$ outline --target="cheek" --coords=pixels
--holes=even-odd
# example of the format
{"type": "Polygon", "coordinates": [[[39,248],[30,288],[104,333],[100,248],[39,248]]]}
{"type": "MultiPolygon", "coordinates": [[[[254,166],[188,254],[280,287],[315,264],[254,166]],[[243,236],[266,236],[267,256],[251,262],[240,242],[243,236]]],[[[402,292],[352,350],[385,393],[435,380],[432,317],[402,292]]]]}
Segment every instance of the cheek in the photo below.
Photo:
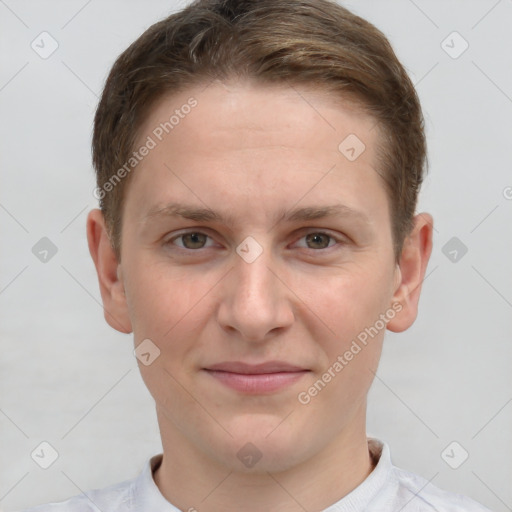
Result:
{"type": "Polygon", "coordinates": [[[366,328],[374,324],[380,314],[385,312],[390,298],[388,284],[390,277],[382,268],[367,265],[340,270],[337,274],[333,273],[322,283],[315,279],[310,283],[303,282],[302,286],[306,289],[315,290],[308,293],[305,301],[320,320],[330,328],[331,336],[325,339],[334,340],[329,346],[329,352],[338,351],[350,344],[351,340],[366,328]]]}
{"type": "MultiPolygon", "coordinates": [[[[203,346],[209,338],[205,334],[206,324],[210,321],[213,314],[213,298],[216,284],[220,280],[217,275],[206,273],[198,273],[186,268],[173,268],[168,264],[141,265],[144,271],[133,272],[137,278],[132,281],[130,288],[132,294],[130,298],[132,322],[136,344],[147,338],[154,342],[160,351],[160,355],[150,367],[138,364],[143,378],[155,398],[154,392],[163,400],[168,398],[168,393],[161,393],[160,390],[172,387],[184,378],[192,377],[197,361],[197,354],[207,349],[203,346]],[[178,381],[172,380],[173,375],[178,381]]],[[[176,396],[180,394],[179,385],[171,395],[176,396]]]]}
{"type": "Polygon", "coordinates": [[[186,406],[186,399],[180,387],[184,374],[190,367],[188,354],[193,352],[196,340],[200,337],[200,318],[207,316],[205,309],[207,301],[201,300],[208,288],[207,280],[203,277],[202,281],[190,278],[186,271],[181,271],[180,275],[169,275],[169,266],[165,268],[154,264],[143,266],[144,270],[134,274],[138,276],[131,284],[131,316],[136,320],[132,323],[134,330],[134,336],[137,344],[148,338],[158,347],[159,355],[150,366],[144,366],[139,360],[139,368],[146,385],[156,402],[169,407],[186,406]]]}
{"type": "Polygon", "coordinates": [[[387,277],[383,273],[353,272],[331,278],[328,293],[319,291],[311,296],[309,300],[313,311],[330,329],[328,336],[318,336],[314,341],[320,346],[323,353],[322,365],[309,383],[309,387],[303,390],[315,404],[313,409],[331,418],[332,423],[338,425],[340,410],[331,408],[331,404],[337,404],[345,413],[363,402],[377,370],[382,348],[386,324],[380,319],[380,315],[385,313],[387,306],[387,277]]]}
{"type": "Polygon", "coordinates": [[[352,402],[359,403],[363,400],[374,378],[373,372],[376,372],[381,353],[386,324],[380,319],[380,315],[385,313],[388,307],[388,286],[389,274],[380,266],[366,265],[358,269],[354,267],[329,280],[328,292],[320,290],[310,298],[313,310],[335,334],[320,337],[316,340],[324,353],[323,366],[315,377],[315,383],[320,379],[327,382],[324,387],[322,383],[316,384],[316,388],[321,389],[322,397],[316,401],[315,407],[322,408],[322,404],[335,403],[343,407],[352,402]]]}
{"type": "Polygon", "coordinates": [[[214,286],[215,280],[209,285],[208,274],[199,275],[186,268],[173,267],[170,262],[160,262],[148,261],[142,260],[130,262],[130,280],[127,292],[130,311],[136,328],[146,331],[138,333],[146,337],[164,338],[183,323],[190,322],[203,295],[214,286]]]}

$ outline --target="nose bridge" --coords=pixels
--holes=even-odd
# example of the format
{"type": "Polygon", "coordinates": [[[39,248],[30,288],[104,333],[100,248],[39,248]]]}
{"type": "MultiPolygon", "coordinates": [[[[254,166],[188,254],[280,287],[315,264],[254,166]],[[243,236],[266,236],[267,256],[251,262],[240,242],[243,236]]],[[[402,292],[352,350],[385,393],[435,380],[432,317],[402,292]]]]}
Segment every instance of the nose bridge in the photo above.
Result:
{"type": "MultiPolygon", "coordinates": [[[[235,262],[234,276],[237,298],[240,304],[248,306],[253,302],[255,306],[271,306],[276,290],[275,275],[268,269],[275,265],[273,261],[272,252],[268,245],[258,242],[254,237],[250,236],[245,239],[236,249],[239,259],[235,262]]],[[[258,237],[262,242],[262,236],[258,237]]]]}

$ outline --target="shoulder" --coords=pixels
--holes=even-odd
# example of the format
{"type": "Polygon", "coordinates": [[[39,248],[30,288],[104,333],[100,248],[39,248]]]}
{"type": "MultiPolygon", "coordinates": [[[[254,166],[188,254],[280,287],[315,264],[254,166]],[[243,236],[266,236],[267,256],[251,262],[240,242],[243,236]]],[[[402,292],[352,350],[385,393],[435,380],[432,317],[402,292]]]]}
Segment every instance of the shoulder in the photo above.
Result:
{"type": "Polygon", "coordinates": [[[395,467],[393,469],[398,487],[397,491],[400,496],[400,500],[407,504],[403,512],[421,512],[491,512],[490,510],[472,499],[464,495],[444,490],[434,485],[424,478],[418,475],[406,470],[395,467]]]}
{"type": "Polygon", "coordinates": [[[90,490],[85,493],[71,497],[63,501],[47,503],[23,510],[19,512],[115,512],[124,512],[130,510],[130,504],[132,500],[132,486],[133,480],[125,480],[125,481],[100,489],[96,489],[90,490]]]}
{"type": "Polygon", "coordinates": [[[414,512],[491,512],[490,510],[467,496],[447,491],[436,486],[432,481],[410,471],[395,466],[392,461],[388,444],[375,438],[369,438],[368,442],[371,453],[376,464],[374,471],[367,479],[367,501],[364,510],[375,512],[391,511],[414,512]]]}
{"type": "Polygon", "coordinates": [[[94,507],[93,503],[88,503],[86,498],[81,500],[82,496],[75,496],[64,501],[47,503],[19,511],[22,512],[92,512],[97,512],[100,510],[94,507]]]}
{"type": "Polygon", "coordinates": [[[67,499],[63,501],[46,503],[19,512],[130,512],[165,509],[175,512],[175,508],[170,506],[161,495],[152,477],[152,472],[160,463],[162,459],[162,454],[158,454],[147,459],[142,470],[134,478],[125,480],[100,489],[93,489],[67,499]]]}

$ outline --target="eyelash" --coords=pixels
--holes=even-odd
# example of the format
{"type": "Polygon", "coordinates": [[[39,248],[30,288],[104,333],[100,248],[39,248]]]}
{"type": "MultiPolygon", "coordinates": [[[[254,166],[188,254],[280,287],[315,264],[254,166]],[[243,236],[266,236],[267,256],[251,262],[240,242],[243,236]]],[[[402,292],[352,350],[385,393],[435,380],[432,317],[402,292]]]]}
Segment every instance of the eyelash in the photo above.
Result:
{"type": "MultiPolygon", "coordinates": [[[[320,252],[326,252],[336,248],[338,246],[346,245],[346,241],[334,236],[328,232],[315,230],[311,230],[301,236],[299,240],[305,237],[310,234],[318,234],[326,236],[331,240],[338,242],[335,245],[321,249],[301,248],[307,251],[320,252]]],[[[207,233],[197,230],[188,230],[172,237],[166,240],[163,245],[167,246],[174,245],[173,241],[183,237],[189,234],[198,234],[205,235],[212,240],[212,237],[207,233]]],[[[199,252],[202,250],[208,249],[210,247],[204,247],[196,249],[189,249],[184,247],[176,246],[179,250],[188,252],[190,253],[195,252],[199,252]]]]}

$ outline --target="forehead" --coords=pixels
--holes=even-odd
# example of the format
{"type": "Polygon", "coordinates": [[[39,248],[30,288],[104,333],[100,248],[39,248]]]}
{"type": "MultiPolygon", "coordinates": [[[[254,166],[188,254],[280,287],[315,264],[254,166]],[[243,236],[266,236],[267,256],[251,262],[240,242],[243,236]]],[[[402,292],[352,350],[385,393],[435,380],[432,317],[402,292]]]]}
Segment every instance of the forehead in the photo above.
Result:
{"type": "Polygon", "coordinates": [[[225,82],[214,81],[197,85],[179,93],[165,95],[155,103],[140,130],[142,136],[155,132],[157,138],[162,137],[168,139],[181,134],[181,141],[199,152],[203,147],[224,149],[238,147],[252,138],[261,143],[265,141],[276,142],[277,136],[284,146],[296,139],[303,148],[302,139],[307,139],[307,146],[327,148],[326,141],[337,154],[339,142],[350,133],[357,134],[368,150],[362,159],[368,163],[372,161],[373,151],[378,133],[375,120],[364,111],[361,103],[353,99],[307,85],[279,84],[259,84],[248,81],[237,81],[225,82]],[[234,130],[240,130],[236,138],[231,137],[234,130]],[[199,137],[202,143],[200,147],[194,144],[199,137]],[[160,125],[170,121],[172,127],[160,125]],[[189,137],[192,130],[194,137],[189,137]]]}
{"type": "Polygon", "coordinates": [[[371,193],[372,187],[383,187],[376,165],[376,148],[378,133],[374,120],[353,102],[340,100],[334,94],[292,85],[259,85],[248,83],[213,83],[196,86],[182,92],[162,97],[153,107],[140,131],[136,148],[151,139],[153,147],[137,166],[130,187],[130,195],[136,195],[144,215],[162,206],[173,197],[174,201],[187,195],[188,203],[194,202],[199,206],[205,206],[206,197],[217,206],[238,206],[234,193],[242,197],[240,205],[255,204],[254,195],[265,195],[267,200],[274,199],[283,211],[283,191],[289,191],[290,205],[300,199],[299,195],[306,193],[309,199],[324,199],[324,204],[331,204],[343,187],[346,197],[371,193]]]}

